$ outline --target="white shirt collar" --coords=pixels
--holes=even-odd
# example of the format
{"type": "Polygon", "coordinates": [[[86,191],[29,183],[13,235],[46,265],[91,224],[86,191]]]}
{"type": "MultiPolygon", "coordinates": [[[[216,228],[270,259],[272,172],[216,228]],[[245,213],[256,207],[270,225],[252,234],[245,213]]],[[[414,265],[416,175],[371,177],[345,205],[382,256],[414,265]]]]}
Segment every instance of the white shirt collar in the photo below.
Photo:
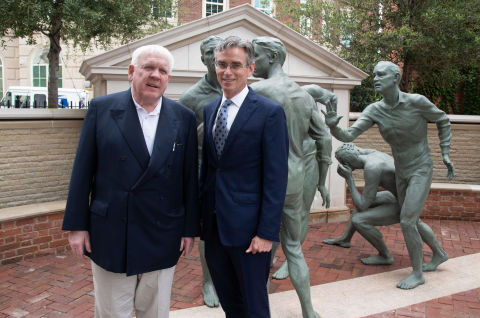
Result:
{"type": "MultiPolygon", "coordinates": [[[[245,86],[243,90],[239,93],[230,99],[235,105],[235,106],[240,107],[244,101],[249,92],[248,86],[245,86]]],[[[222,99],[220,104],[221,106],[226,99],[227,99],[223,93],[222,99]]]]}
{"type": "MultiPolygon", "coordinates": [[[[148,115],[157,116],[159,115],[161,109],[163,98],[163,96],[162,96],[159,101],[157,105],[152,112],[148,113],[148,115]]],[[[137,103],[132,93],[132,98],[134,103],[137,110],[137,112],[142,110],[146,112],[146,111],[141,105],[137,103]]]]}

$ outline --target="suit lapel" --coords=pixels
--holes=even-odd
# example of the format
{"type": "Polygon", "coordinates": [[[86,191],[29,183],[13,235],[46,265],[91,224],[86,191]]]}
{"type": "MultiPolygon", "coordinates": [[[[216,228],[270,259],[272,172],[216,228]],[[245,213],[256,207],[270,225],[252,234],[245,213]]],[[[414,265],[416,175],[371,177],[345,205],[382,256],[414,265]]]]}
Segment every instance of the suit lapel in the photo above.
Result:
{"type": "Polygon", "coordinates": [[[143,134],[136,109],[132,99],[130,90],[128,90],[122,101],[120,104],[111,110],[111,115],[116,123],[126,142],[131,151],[143,169],[146,169],[150,158],[143,134]]]}
{"type": "Polygon", "coordinates": [[[225,154],[228,150],[231,144],[233,144],[234,140],[245,124],[253,113],[256,108],[257,99],[255,95],[249,87],[249,92],[241,106],[233,122],[227,137],[222,153],[225,154]]]}
{"type": "Polygon", "coordinates": [[[221,97],[211,103],[216,106],[214,108],[212,107],[214,109],[210,115],[209,118],[204,118],[204,124],[206,124],[206,133],[207,137],[206,139],[209,145],[209,150],[210,148],[213,154],[212,156],[218,161],[218,157],[216,153],[213,137],[213,133],[212,132],[216,117],[217,112],[221,102],[221,97]]]}
{"type": "Polygon", "coordinates": [[[164,165],[166,160],[174,149],[174,142],[175,144],[179,124],[173,109],[174,106],[171,101],[164,97],[163,96],[162,107],[160,113],[151,157],[147,167],[144,173],[137,182],[134,187],[147,180],[155,174],[162,165],[164,165]]]}

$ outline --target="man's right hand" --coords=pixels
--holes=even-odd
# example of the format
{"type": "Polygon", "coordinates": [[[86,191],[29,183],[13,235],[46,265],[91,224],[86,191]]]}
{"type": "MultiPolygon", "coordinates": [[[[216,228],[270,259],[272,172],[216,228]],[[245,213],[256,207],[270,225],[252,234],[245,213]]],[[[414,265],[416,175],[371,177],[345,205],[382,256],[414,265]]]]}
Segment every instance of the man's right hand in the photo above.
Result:
{"type": "Polygon", "coordinates": [[[68,238],[70,246],[72,250],[72,254],[77,257],[82,257],[84,254],[84,250],[85,250],[90,253],[91,253],[91,251],[90,240],[88,231],[71,231],[68,238]]]}
{"type": "Polygon", "coordinates": [[[330,111],[324,112],[326,111],[321,110],[325,117],[325,122],[327,125],[327,126],[331,128],[336,127],[343,116],[338,116],[338,114],[334,111],[330,111]]]}

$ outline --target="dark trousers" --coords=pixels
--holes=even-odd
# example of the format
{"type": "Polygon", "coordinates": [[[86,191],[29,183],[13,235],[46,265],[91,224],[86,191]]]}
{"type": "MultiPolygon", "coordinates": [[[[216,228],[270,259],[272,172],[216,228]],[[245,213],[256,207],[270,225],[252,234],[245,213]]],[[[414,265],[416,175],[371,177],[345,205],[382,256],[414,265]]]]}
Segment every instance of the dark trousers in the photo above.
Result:
{"type": "Polygon", "coordinates": [[[205,236],[205,257],[219,300],[227,318],[270,318],[267,287],[270,265],[271,252],[253,254],[245,252],[249,246],[237,247],[228,247],[221,244],[218,233],[216,221],[213,222],[211,229],[205,236]]]}

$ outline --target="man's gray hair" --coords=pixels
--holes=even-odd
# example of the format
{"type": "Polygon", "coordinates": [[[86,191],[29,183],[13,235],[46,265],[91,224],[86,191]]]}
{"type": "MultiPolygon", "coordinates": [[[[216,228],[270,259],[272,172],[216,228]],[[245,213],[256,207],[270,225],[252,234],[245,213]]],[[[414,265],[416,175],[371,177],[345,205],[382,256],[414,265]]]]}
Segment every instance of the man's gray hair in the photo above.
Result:
{"type": "Polygon", "coordinates": [[[259,37],[252,40],[253,45],[257,45],[261,47],[262,47],[269,52],[278,54],[277,55],[277,59],[280,64],[283,65],[286,58],[286,49],[282,41],[277,38],[264,36],[263,37],[259,37]]]}
{"type": "Polygon", "coordinates": [[[216,57],[218,52],[221,52],[226,50],[230,48],[240,48],[244,50],[247,56],[247,66],[249,66],[254,62],[255,58],[254,49],[252,44],[250,41],[244,40],[237,36],[229,36],[224,40],[217,45],[215,49],[215,61],[217,61],[216,57]]]}
{"type": "Polygon", "coordinates": [[[135,66],[137,66],[138,60],[139,57],[144,54],[149,53],[156,54],[162,56],[166,58],[169,64],[169,74],[171,73],[174,65],[174,60],[173,56],[169,50],[162,46],[158,45],[145,45],[147,46],[142,46],[138,48],[133,52],[132,57],[131,64],[135,66]]]}

